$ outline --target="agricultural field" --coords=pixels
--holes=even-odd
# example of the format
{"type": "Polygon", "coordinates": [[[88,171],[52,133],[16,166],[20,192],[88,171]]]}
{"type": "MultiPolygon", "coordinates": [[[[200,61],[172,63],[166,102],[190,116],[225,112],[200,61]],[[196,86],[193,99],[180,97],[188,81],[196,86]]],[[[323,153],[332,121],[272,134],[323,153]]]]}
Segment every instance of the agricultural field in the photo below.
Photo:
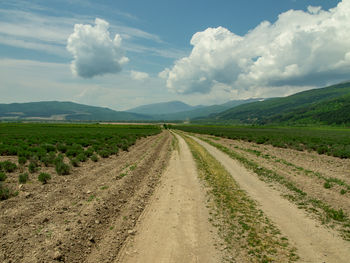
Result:
{"type": "MultiPolygon", "coordinates": [[[[160,128],[155,126],[124,126],[102,125],[69,125],[65,124],[61,125],[35,124],[0,124],[0,179],[3,183],[7,177],[7,173],[18,171],[22,173],[18,176],[19,183],[24,183],[27,181],[29,174],[35,174],[46,168],[55,167],[55,174],[62,175],[68,175],[72,167],[78,167],[83,163],[89,160],[96,162],[101,158],[107,158],[112,155],[116,155],[120,151],[125,151],[140,138],[160,133],[160,128]]],[[[0,199],[6,199],[17,193],[5,187],[2,182],[0,190],[0,199]]],[[[51,179],[51,174],[44,173],[38,176],[38,180],[44,183],[51,179]]]]}
{"type": "Polygon", "coordinates": [[[0,124],[1,171],[0,232],[0,262],[52,262],[56,261],[75,262],[109,262],[114,257],[134,226],[159,180],[160,175],[168,162],[172,137],[169,132],[161,130],[158,126],[144,125],[92,125],[0,124]]]}
{"type": "Polygon", "coordinates": [[[191,125],[181,126],[180,124],[172,127],[179,130],[201,134],[207,134],[234,140],[241,140],[249,142],[253,142],[258,144],[271,145],[275,147],[293,149],[301,151],[306,150],[341,158],[350,158],[350,129],[340,128],[326,128],[312,127],[308,128],[288,127],[284,127],[240,126],[213,126],[191,125]]]}
{"type": "MultiPolygon", "coordinates": [[[[301,130],[250,128],[215,128],[205,131],[204,126],[164,126],[165,130],[156,125],[118,125],[96,124],[92,125],[54,124],[1,124],[0,129],[1,171],[0,262],[127,262],[318,262],[346,262],[350,255],[350,176],[350,158],[332,156],[307,147],[307,142],[312,141],[318,146],[316,138],[321,138],[325,130],[301,130]],[[256,138],[269,136],[275,139],[255,142],[256,138]],[[230,138],[226,129],[234,130],[232,135],[241,137],[230,138]],[[213,132],[223,135],[222,130],[226,131],[225,136],[213,136],[213,132]],[[303,142],[301,134],[309,135],[303,142]]],[[[330,130],[325,144],[332,153],[332,145],[346,144],[346,130],[330,130]]]]}

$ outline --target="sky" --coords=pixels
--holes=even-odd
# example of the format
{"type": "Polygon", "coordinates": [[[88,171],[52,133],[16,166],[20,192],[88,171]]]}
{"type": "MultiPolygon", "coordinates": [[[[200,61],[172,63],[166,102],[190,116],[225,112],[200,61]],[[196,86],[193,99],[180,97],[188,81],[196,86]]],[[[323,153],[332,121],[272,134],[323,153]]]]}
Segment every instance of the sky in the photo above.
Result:
{"type": "Polygon", "coordinates": [[[285,96],[304,90],[321,87],[340,82],[350,80],[350,4],[350,0],[234,0],[204,0],[178,1],[158,0],[98,0],[0,0],[0,103],[43,101],[71,101],[84,104],[107,107],[117,110],[124,110],[145,104],[177,100],[193,105],[211,105],[239,99],[285,96]]]}

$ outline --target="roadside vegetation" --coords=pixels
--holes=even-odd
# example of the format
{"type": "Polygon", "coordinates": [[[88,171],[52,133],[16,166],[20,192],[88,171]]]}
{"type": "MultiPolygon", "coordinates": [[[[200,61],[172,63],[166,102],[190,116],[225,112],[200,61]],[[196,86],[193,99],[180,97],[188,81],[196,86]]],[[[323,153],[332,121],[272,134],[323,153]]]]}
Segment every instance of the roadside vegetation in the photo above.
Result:
{"type": "Polygon", "coordinates": [[[251,262],[292,262],[298,259],[295,249],[291,247],[288,241],[265,215],[262,211],[257,208],[257,204],[240,188],[231,176],[216,159],[209,154],[205,149],[193,140],[185,136],[183,136],[190,147],[198,168],[200,177],[206,185],[208,192],[209,205],[212,209],[211,216],[211,220],[214,226],[218,228],[219,234],[224,241],[221,247],[228,252],[227,255],[234,255],[234,258],[227,256],[226,260],[230,262],[235,262],[241,258],[249,258],[251,262]]]}
{"type": "Polygon", "coordinates": [[[285,148],[289,148],[301,151],[306,150],[341,158],[350,158],[350,129],[340,128],[326,128],[312,127],[306,128],[288,127],[290,128],[282,127],[242,126],[220,126],[180,125],[173,125],[171,128],[193,133],[206,134],[236,140],[242,140],[259,144],[268,144],[276,147],[285,148]]]}
{"type": "MultiPolygon", "coordinates": [[[[306,192],[299,188],[296,183],[276,171],[264,167],[260,164],[253,161],[247,158],[235,151],[221,144],[202,137],[197,137],[227,154],[232,158],[237,160],[243,164],[248,169],[253,171],[263,181],[270,183],[276,183],[283,187],[286,191],[283,196],[297,205],[301,209],[305,210],[317,218],[321,223],[338,231],[344,239],[350,241],[350,218],[341,208],[337,209],[328,203],[311,196],[306,192]]],[[[301,170],[311,176],[314,176],[320,179],[324,180],[324,188],[330,188],[334,183],[345,188],[341,189],[346,192],[349,186],[344,182],[335,178],[328,178],[308,170],[301,170]]],[[[286,163],[289,165],[294,165],[290,163],[286,163]]],[[[257,151],[256,154],[260,154],[257,151]]]]}
{"type": "MultiPolygon", "coordinates": [[[[254,155],[261,158],[271,161],[275,163],[280,163],[291,168],[296,171],[298,171],[298,174],[303,174],[309,177],[314,177],[319,179],[323,182],[324,188],[330,189],[331,188],[335,185],[336,185],[340,188],[340,193],[343,194],[350,192],[350,184],[349,184],[343,180],[335,177],[323,175],[323,174],[311,170],[295,164],[278,157],[270,154],[265,154],[261,151],[254,149],[247,148],[243,148],[238,146],[235,146],[234,148],[254,155]]],[[[219,138],[217,137],[211,137],[210,139],[216,140],[219,138]]]]}

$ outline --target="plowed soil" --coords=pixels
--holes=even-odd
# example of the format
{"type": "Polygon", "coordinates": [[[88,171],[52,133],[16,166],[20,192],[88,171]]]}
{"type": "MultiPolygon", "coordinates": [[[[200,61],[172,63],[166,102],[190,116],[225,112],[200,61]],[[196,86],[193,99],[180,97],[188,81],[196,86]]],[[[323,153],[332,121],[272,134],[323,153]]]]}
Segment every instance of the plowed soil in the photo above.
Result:
{"type": "Polygon", "coordinates": [[[96,163],[90,161],[85,163],[80,167],[76,168],[67,176],[56,176],[52,168],[43,168],[43,171],[50,172],[53,178],[47,184],[43,185],[37,181],[37,174],[30,175],[30,180],[27,184],[17,186],[18,174],[10,174],[7,183],[18,187],[19,195],[4,201],[0,202],[0,262],[97,262],[113,262],[126,239],[132,233],[138,218],[144,209],[159,180],[160,176],[167,165],[170,155],[171,136],[169,132],[164,132],[159,135],[141,139],[126,152],[121,152],[116,156],[103,159],[96,163]]]}

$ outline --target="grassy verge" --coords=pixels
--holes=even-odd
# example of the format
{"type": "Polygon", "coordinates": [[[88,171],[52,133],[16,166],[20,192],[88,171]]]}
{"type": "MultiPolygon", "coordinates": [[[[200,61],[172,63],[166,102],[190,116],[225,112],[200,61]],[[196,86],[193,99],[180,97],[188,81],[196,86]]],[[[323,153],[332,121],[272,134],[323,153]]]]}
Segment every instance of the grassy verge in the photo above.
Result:
{"type": "MultiPolygon", "coordinates": [[[[245,191],[241,190],[237,184],[231,176],[217,160],[213,157],[201,146],[193,140],[187,137],[184,137],[192,152],[198,168],[200,177],[204,182],[208,190],[209,203],[212,208],[211,219],[213,225],[217,227],[219,234],[225,243],[223,247],[227,250],[228,254],[234,255],[234,262],[292,262],[298,259],[295,253],[295,249],[290,246],[287,239],[281,235],[279,231],[257,206],[255,202],[249,198],[245,191]]],[[[226,260],[231,261],[230,257],[226,257],[226,260]]]]}
{"type": "Polygon", "coordinates": [[[274,182],[280,184],[288,190],[288,194],[285,194],[284,197],[298,205],[298,207],[312,213],[321,222],[327,226],[334,228],[338,231],[345,240],[350,241],[350,218],[344,213],[342,209],[337,210],[330,205],[320,200],[310,197],[295,184],[283,176],[272,170],[265,168],[258,164],[248,159],[234,151],[222,145],[205,138],[199,137],[198,138],[208,143],[227,154],[232,158],[237,160],[243,164],[248,169],[252,170],[261,180],[269,183],[274,182]]]}
{"type": "Polygon", "coordinates": [[[172,133],[172,149],[178,151],[178,152],[180,151],[179,148],[179,143],[178,139],[174,133],[172,133]]]}
{"type": "MultiPolygon", "coordinates": [[[[272,155],[267,154],[263,154],[261,151],[235,146],[234,148],[253,154],[257,156],[268,160],[272,160],[277,163],[281,163],[294,169],[299,172],[301,172],[308,176],[313,177],[315,177],[321,180],[323,180],[324,184],[330,186],[325,188],[330,188],[334,185],[333,184],[337,185],[341,187],[340,191],[344,194],[348,191],[350,191],[350,185],[348,184],[343,180],[337,178],[324,176],[321,173],[312,171],[296,165],[285,160],[272,155]]],[[[219,138],[215,137],[211,137],[211,139],[217,140],[219,138]]]]}
{"type": "Polygon", "coordinates": [[[350,158],[350,136],[349,129],[342,129],[306,127],[285,127],[251,126],[238,126],[194,125],[174,125],[173,128],[187,132],[192,132],[198,134],[204,134],[226,138],[235,140],[236,139],[252,142],[259,144],[268,144],[275,147],[295,149],[296,150],[309,150],[318,152],[320,154],[325,154],[342,158],[350,158]]]}

